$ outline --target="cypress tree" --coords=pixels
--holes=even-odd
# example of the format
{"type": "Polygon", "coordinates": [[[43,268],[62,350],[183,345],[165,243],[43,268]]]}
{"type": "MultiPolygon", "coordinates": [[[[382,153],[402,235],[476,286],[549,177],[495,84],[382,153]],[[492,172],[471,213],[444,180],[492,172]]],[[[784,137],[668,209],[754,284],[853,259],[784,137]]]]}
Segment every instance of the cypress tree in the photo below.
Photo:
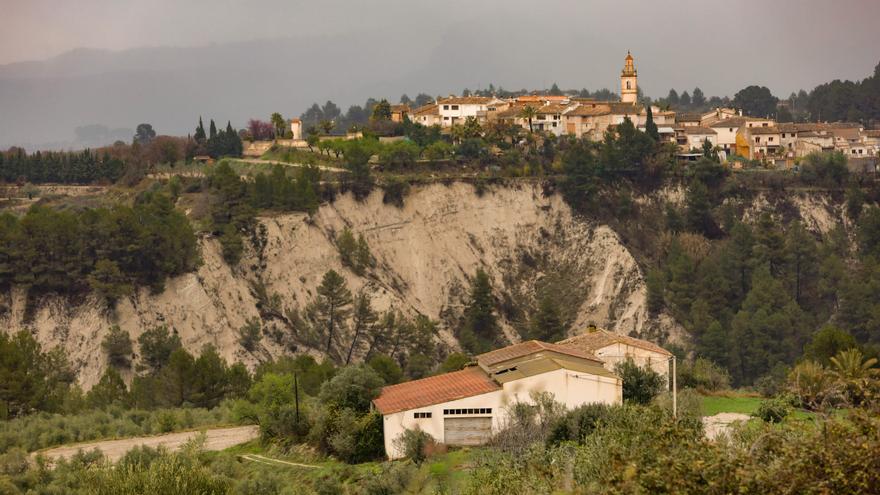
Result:
{"type": "Polygon", "coordinates": [[[195,133],[194,138],[197,143],[203,143],[206,139],[206,135],[202,119],[200,115],[199,120],[198,128],[197,126],[195,133]]]}
{"type": "Polygon", "coordinates": [[[659,141],[659,134],[657,126],[653,119],[653,115],[651,105],[646,105],[647,109],[646,110],[647,113],[645,129],[647,134],[656,141],[659,141]]]}
{"type": "Polygon", "coordinates": [[[209,138],[210,139],[214,140],[217,136],[217,129],[213,119],[211,119],[210,123],[209,138]]]}

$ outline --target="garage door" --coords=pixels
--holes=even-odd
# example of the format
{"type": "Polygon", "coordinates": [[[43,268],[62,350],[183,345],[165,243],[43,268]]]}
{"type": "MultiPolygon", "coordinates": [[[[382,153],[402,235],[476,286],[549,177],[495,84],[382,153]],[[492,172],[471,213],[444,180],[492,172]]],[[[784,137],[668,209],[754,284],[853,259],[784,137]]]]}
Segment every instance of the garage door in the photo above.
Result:
{"type": "Polygon", "coordinates": [[[492,417],[480,417],[448,418],[444,418],[444,433],[445,443],[449,445],[461,445],[466,446],[483,444],[491,435],[492,417]]]}

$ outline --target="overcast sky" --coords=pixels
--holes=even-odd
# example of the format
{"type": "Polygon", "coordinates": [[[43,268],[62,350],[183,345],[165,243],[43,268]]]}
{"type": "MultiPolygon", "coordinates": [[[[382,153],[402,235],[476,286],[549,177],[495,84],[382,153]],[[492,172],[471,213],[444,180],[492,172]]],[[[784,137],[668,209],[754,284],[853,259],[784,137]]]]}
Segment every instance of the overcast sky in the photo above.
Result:
{"type": "MultiPolygon", "coordinates": [[[[347,34],[384,30],[399,32],[400,43],[409,44],[407,53],[437,51],[450,44],[449,57],[462,57],[465,63],[482,63],[460,52],[467,49],[451,42],[456,33],[486,31],[486,43],[511,53],[523,52],[520,81],[507,81],[508,87],[541,86],[557,80],[562,87],[614,87],[616,72],[594,62],[621,59],[628,48],[635,55],[642,85],[650,96],[661,96],[671,86],[686,89],[699,84],[707,94],[731,94],[748,82],[763,83],[780,95],[832,79],[866,77],[880,59],[880,0],[694,0],[486,1],[464,0],[309,0],[0,0],[4,19],[0,33],[0,63],[45,59],[73,49],[84,47],[118,50],[147,46],[192,46],[267,38],[347,34]],[[559,65],[561,70],[534,74],[529,67],[541,55],[559,65]]],[[[462,65],[461,86],[472,87],[489,82],[468,80],[469,66],[462,65]]],[[[382,47],[353,47],[377,56],[389,55],[382,47]]]]}

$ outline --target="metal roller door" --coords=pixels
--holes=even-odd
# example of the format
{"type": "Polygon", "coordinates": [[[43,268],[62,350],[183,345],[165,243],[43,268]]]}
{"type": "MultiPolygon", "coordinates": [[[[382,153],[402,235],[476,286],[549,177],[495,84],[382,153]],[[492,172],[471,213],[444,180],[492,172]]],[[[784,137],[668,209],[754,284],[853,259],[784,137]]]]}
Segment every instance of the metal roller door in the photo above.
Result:
{"type": "Polygon", "coordinates": [[[491,435],[492,421],[492,417],[474,417],[454,418],[446,417],[444,420],[444,436],[446,445],[453,445],[470,446],[483,444],[491,435]]]}

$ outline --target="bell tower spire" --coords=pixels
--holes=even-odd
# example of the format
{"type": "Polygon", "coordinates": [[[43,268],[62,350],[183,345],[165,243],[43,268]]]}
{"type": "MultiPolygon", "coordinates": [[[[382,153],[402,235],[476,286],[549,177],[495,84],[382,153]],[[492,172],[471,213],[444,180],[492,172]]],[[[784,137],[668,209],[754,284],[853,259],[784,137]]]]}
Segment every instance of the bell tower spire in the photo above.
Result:
{"type": "Polygon", "coordinates": [[[628,50],[625,60],[625,64],[620,76],[621,84],[621,101],[625,103],[629,103],[636,104],[638,97],[637,76],[637,72],[634,66],[634,60],[630,52],[628,50]]]}

